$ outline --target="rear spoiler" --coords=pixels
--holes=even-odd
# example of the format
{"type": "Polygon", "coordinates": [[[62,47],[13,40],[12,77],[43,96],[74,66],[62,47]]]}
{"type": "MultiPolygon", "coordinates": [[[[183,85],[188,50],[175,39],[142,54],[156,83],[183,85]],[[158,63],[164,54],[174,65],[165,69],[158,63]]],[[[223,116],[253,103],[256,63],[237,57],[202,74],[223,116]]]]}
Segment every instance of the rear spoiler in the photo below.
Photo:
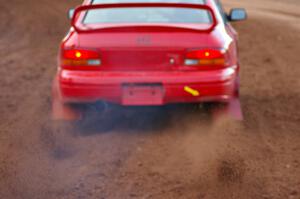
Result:
{"type": "Polygon", "coordinates": [[[105,4],[85,5],[77,7],[74,12],[71,22],[71,24],[75,31],[80,33],[85,32],[90,32],[110,30],[114,29],[123,28],[128,29],[132,28],[136,29],[140,28],[141,29],[151,29],[155,28],[157,30],[161,29],[164,30],[167,28],[174,29],[183,29],[191,31],[209,32],[213,30],[217,25],[217,21],[216,17],[212,8],[206,5],[191,4],[181,3],[114,3],[112,4],[105,4]],[[193,26],[186,24],[180,24],[182,25],[174,24],[149,24],[145,25],[137,24],[116,24],[108,26],[101,26],[94,28],[89,28],[80,22],[84,19],[85,15],[79,13],[85,12],[91,10],[111,8],[142,8],[154,8],[152,7],[158,8],[185,8],[196,9],[207,10],[210,14],[212,19],[212,23],[208,25],[208,28],[204,29],[198,29],[193,26]]]}

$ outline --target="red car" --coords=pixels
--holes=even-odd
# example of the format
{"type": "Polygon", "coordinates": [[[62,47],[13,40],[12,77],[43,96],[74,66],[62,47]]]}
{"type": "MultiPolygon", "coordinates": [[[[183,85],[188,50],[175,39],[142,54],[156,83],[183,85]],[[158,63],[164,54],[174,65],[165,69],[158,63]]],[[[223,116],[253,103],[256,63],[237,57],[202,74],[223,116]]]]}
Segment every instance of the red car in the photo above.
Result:
{"type": "Polygon", "coordinates": [[[246,19],[246,13],[244,9],[232,9],[229,15],[225,14],[219,0],[171,0],[167,1],[157,0],[85,0],[84,4],[69,12],[72,22],[72,26],[68,34],[61,43],[58,68],[53,88],[54,99],[53,105],[55,118],[70,119],[79,116],[73,107],[78,104],[112,103],[127,106],[157,106],[175,103],[221,102],[229,105],[238,102],[239,86],[239,63],[237,41],[237,33],[229,22],[246,19]]]}

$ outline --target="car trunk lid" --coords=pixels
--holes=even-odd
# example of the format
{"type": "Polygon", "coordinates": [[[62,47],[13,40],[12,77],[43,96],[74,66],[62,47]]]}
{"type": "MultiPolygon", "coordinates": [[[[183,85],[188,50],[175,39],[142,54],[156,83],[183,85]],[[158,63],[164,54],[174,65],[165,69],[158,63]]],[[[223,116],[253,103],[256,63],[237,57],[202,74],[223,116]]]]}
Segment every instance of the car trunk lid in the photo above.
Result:
{"type": "Polygon", "coordinates": [[[173,70],[183,65],[186,52],[191,49],[218,46],[218,42],[215,38],[212,33],[180,32],[170,32],[133,33],[129,32],[109,33],[95,33],[81,34],[79,37],[79,44],[81,48],[87,48],[96,49],[100,54],[102,63],[101,70],[118,71],[164,71],[173,70]]]}
{"type": "Polygon", "coordinates": [[[103,4],[87,5],[76,8],[72,20],[72,25],[74,29],[78,34],[79,40],[79,47],[97,49],[101,56],[101,70],[120,71],[142,71],[171,70],[183,64],[183,60],[187,49],[192,48],[207,47],[207,44],[213,40],[212,33],[217,24],[217,21],[213,11],[209,6],[205,5],[182,3],[115,3],[113,4],[103,4]],[[113,16],[119,16],[114,19],[113,16]]]}

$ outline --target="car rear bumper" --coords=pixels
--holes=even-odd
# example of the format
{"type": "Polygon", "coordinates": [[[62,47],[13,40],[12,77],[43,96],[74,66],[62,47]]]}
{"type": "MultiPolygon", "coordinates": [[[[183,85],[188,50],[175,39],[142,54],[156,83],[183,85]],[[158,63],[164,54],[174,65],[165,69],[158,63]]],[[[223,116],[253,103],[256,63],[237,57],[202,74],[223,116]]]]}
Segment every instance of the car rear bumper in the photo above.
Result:
{"type": "Polygon", "coordinates": [[[112,72],[90,71],[80,71],[62,70],[58,72],[58,84],[63,102],[69,103],[77,103],[94,102],[102,100],[123,105],[162,105],[172,103],[188,103],[210,101],[228,101],[234,96],[236,88],[236,81],[238,68],[236,66],[218,70],[204,71],[200,71],[153,72],[112,72]]]}

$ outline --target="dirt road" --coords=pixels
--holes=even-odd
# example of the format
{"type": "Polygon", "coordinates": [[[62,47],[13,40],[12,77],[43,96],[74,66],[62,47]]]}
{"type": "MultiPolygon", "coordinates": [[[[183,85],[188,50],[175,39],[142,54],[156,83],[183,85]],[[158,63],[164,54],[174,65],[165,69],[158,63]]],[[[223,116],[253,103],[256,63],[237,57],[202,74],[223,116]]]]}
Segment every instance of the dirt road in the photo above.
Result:
{"type": "Polygon", "coordinates": [[[69,26],[65,11],[81,2],[72,0],[26,0],[0,0],[0,58],[0,199],[125,199],[129,198],[148,199],[300,199],[300,55],[300,2],[296,0],[281,1],[277,0],[224,0],[227,8],[234,6],[242,6],[248,8],[250,17],[248,21],[234,24],[240,34],[240,48],[242,67],[242,104],[246,120],[239,123],[222,119],[212,122],[205,110],[176,106],[171,108],[126,110],[126,117],[114,118],[115,127],[107,131],[96,125],[92,128],[66,132],[64,137],[57,139],[56,135],[49,127],[51,81],[55,72],[58,44],[69,26]]]}

